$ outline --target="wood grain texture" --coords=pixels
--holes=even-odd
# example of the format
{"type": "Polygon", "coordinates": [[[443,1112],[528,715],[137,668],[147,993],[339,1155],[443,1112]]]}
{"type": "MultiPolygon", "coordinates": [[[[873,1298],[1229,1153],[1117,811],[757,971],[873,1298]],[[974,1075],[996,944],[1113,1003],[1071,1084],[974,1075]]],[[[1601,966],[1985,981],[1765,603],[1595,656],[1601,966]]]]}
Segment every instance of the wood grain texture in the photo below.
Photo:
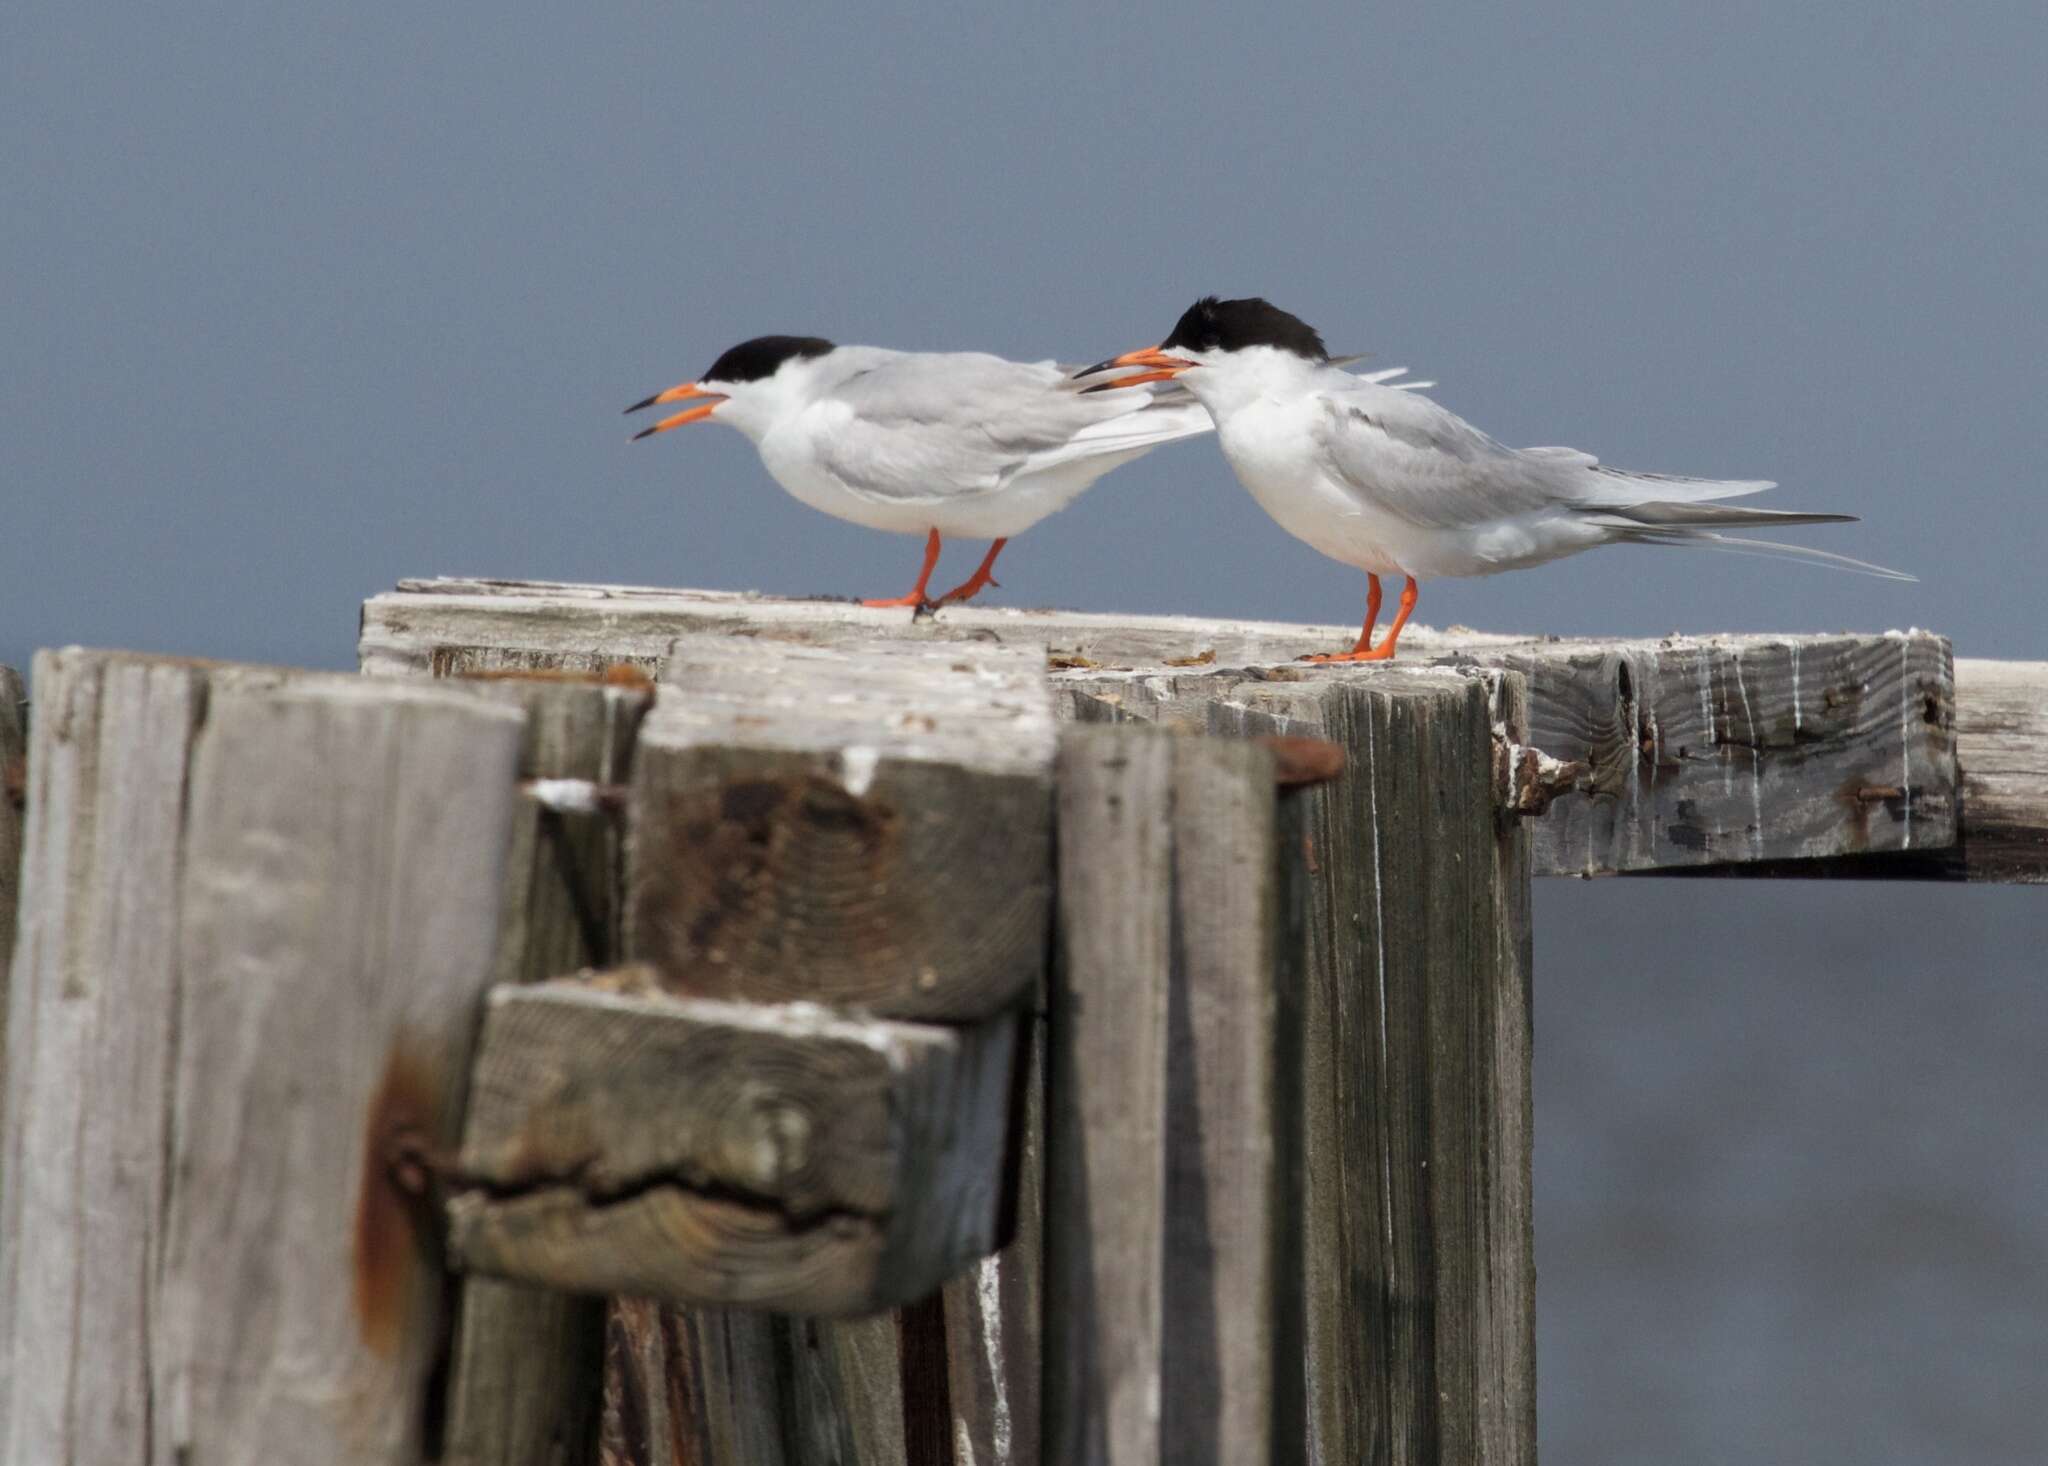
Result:
{"type": "Polygon", "coordinates": [[[1961,863],[1968,880],[2038,883],[2048,882],[2048,662],[2007,662],[1967,659],[1956,662],[1956,738],[1961,777],[1961,863]]]}
{"type": "MultiPolygon", "coordinates": [[[[590,1460],[602,1396],[604,1304],[597,1299],[479,1276],[460,1280],[441,1458],[450,1466],[494,1466],[506,1462],[533,1462],[540,1466],[584,1466],[590,1460]]],[[[528,798],[515,807],[507,852],[494,978],[497,983],[533,982],[613,960],[619,946],[621,843],[615,821],[601,814],[560,814],[528,798]]],[[[651,698],[645,690],[544,681],[469,683],[478,696],[516,706],[526,718],[518,765],[518,779],[573,779],[612,787],[626,779],[637,724],[651,698]]]]}
{"type": "MultiPolygon", "coordinates": [[[[1532,745],[1562,765],[1585,764],[1584,784],[1554,801],[1538,821],[1531,853],[1537,875],[1687,869],[1925,851],[1955,844],[1957,698],[1945,641],[1922,631],[1858,636],[1724,636],[1635,641],[1570,641],[1412,628],[1404,636],[1402,666],[1490,664],[1528,676],[1532,745]]],[[[1252,622],[955,607],[921,621],[852,605],[706,592],[491,582],[412,581],[365,604],[361,653],[365,667],[471,667],[625,659],[657,667],[675,635],[705,632],[821,643],[888,635],[916,641],[989,640],[1048,647],[1056,681],[1118,675],[1139,684],[1191,664],[1286,678],[1298,653],[1351,642],[1354,629],[1252,622]]]]}
{"type": "Polygon", "coordinates": [[[1166,1240],[1161,1212],[1166,1182],[1167,1043],[1173,939],[1171,906],[1173,745],[1169,739],[1128,736],[1120,731],[1063,738],[1059,768],[1059,949],[1049,1002],[1043,1448],[1047,1459],[1079,1466],[1161,1461],[1166,1240]]]}
{"type": "Polygon", "coordinates": [[[1137,690],[1115,677],[1071,688],[1069,714],[1085,722],[1153,719],[1195,731],[1328,737],[1345,748],[1346,773],[1283,802],[1283,854],[1307,902],[1301,958],[1306,970],[1298,1056],[1283,1072],[1298,1076],[1303,1199],[1298,1249],[1306,1348],[1303,1378],[1279,1381],[1280,1398],[1303,1401],[1313,1462],[1521,1462],[1534,1460],[1534,1278],[1531,1222],[1527,844],[1522,822],[1501,814],[1495,740],[1523,741],[1522,679],[1499,673],[1387,668],[1280,682],[1248,681],[1233,673],[1176,673],[1137,690]]]}
{"type": "Polygon", "coordinates": [[[866,1313],[921,1296],[994,1245],[1016,1030],[1009,1016],[963,1030],[837,1016],[811,1005],[769,1006],[672,997],[643,968],[592,979],[494,990],[485,1024],[460,1164],[462,1187],[449,1203],[450,1247],[465,1267],[571,1290],[829,1314],[866,1313]]]}
{"type": "MultiPolygon", "coordinates": [[[[0,665],[0,978],[4,978],[10,967],[16,929],[23,820],[27,791],[26,693],[16,670],[0,665]]],[[[0,981],[0,1103],[4,1103],[7,997],[5,981],[0,981]]],[[[0,1112],[0,1134],[4,1134],[4,1112],[0,1112]]]]}
{"type": "Polygon", "coordinates": [[[606,1385],[598,1457],[599,1466],[801,1466],[790,1450],[786,1402],[791,1392],[788,1324],[770,1314],[730,1309],[682,1309],[645,1299],[613,1299],[607,1314],[606,1385]]]}
{"type": "Polygon", "coordinates": [[[1052,709],[1041,654],[1013,649],[878,643],[823,648],[718,636],[679,640],[636,756],[629,869],[630,946],[677,991],[694,996],[852,1003],[884,1016],[970,1022],[1012,1006],[1042,972],[1051,888],[1052,709]]]}
{"type": "Polygon", "coordinates": [[[1299,1359],[1300,1338],[1283,1332],[1298,1313],[1283,1297],[1294,1285],[1275,1240],[1295,1213],[1278,1133],[1296,1123],[1278,1109],[1279,1016],[1295,971],[1284,952],[1273,755],[1246,741],[1187,738],[1137,728],[1071,732],[1062,747],[1060,959],[1050,994],[1046,1208],[1044,1438],[1047,1458],[1080,1462],[1299,1460],[1303,1422],[1280,1413],[1282,1361],[1299,1359]]]}
{"type": "Polygon", "coordinates": [[[952,1418],[952,1466],[1035,1466],[1040,1460],[1041,1348],[1047,1016],[1040,1002],[1020,1020],[1025,1052],[1020,1058],[1012,1103],[1010,1224],[1003,1247],[945,1285],[943,1292],[947,1401],[952,1418]]]}
{"type": "Polygon", "coordinates": [[[166,1150],[179,1001],[178,878],[187,763],[206,705],[208,669],[191,663],[71,649],[38,654],[28,776],[20,931],[12,969],[4,1160],[0,1158],[0,1463],[146,1463],[162,1421],[151,1389],[163,1346],[155,1283],[164,1254],[163,1201],[172,1181],[166,1150]]]}
{"type": "Polygon", "coordinates": [[[265,692],[214,690],[192,760],[180,899],[175,1066],[154,1395],[167,1413],[155,1438],[159,1459],[248,1463],[417,1462],[422,1452],[429,1377],[441,1344],[443,1283],[431,1219],[397,1159],[408,1144],[439,1150],[454,1144],[480,999],[490,977],[522,719],[517,712],[433,688],[324,677],[265,692]]]}

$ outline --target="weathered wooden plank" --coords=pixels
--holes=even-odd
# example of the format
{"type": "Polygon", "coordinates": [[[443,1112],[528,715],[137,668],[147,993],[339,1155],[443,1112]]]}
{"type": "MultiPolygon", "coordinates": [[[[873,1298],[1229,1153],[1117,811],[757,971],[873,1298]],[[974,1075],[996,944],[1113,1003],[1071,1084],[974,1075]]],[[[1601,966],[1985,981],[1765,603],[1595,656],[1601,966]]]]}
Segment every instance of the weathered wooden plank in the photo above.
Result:
{"type": "MultiPolygon", "coordinates": [[[[10,667],[0,666],[0,979],[6,976],[11,962],[17,919],[23,812],[27,793],[27,733],[24,715],[27,700],[18,674],[10,667]]],[[[4,1102],[7,1000],[6,983],[0,980],[0,1102],[4,1102]]]]}
{"type": "Polygon", "coordinates": [[[163,1325],[155,1284],[164,1254],[163,1202],[172,1178],[167,1150],[179,1004],[178,881],[187,764],[213,682],[274,686],[284,674],[73,648],[39,654],[27,776],[19,935],[11,972],[4,1153],[0,1153],[0,1461],[10,1466],[63,1462],[145,1463],[164,1423],[151,1383],[162,1363],[163,1325]]]}
{"type": "Polygon", "coordinates": [[[1296,1197],[1282,1194],[1277,1133],[1299,1121],[1277,1110],[1278,1015],[1301,978],[1283,945],[1282,880],[1277,866],[1275,769],[1272,754],[1242,740],[1176,740],[1172,888],[1175,954],[1168,1032],[1165,1316],[1172,1322],[1165,1335],[1161,1432],[1165,1460],[1252,1463],[1300,1460],[1305,1443],[1303,1421],[1276,1418],[1277,1372],[1300,1358],[1301,1339],[1278,1332],[1294,1311],[1279,1302],[1286,1276],[1274,1239],[1297,1213],[1296,1197]]]}
{"type": "Polygon", "coordinates": [[[630,946],[677,991],[695,996],[856,1004],[883,1016],[970,1021],[1013,1006],[1042,970],[1051,886],[1051,769],[1055,734],[1041,654],[1017,649],[878,643],[825,648],[708,636],[678,642],[634,764],[628,917],[630,946]]]}
{"type": "Polygon", "coordinates": [[[1173,939],[1171,903],[1173,744],[1167,739],[1078,735],[1062,740],[1059,774],[1059,955],[1052,985],[1049,1028],[1044,1306],[1044,1449],[1048,1459],[1080,1466],[1161,1461],[1166,1240],[1161,1212],[1166,1180],[1167,1043],[1173,939]]]}
{"type": "Polygon", "coordinates": [[[1345,774],[1290,799],[1281,824],[1290,877],[1307,893],[1300,1056],[1282,1074],[1298,1075],[1305,1168],[1299,1253],[1306,1348],[1305,1379],[1279,1382],[1305,1397],[1311,1461],[1518,1462],[1534,1460],[1534,1280],[1531,1224],[1527,852],[1523,821],[1503,816],[1496,747],[1525,741],[1519,677],[1423,668],[1264,682],[1227,674],[1176,673],[1153,680],[1135,697],[1125,679],[1075,680],[1068,714],[1086,722],[1147,718],[1214,732],[1326,736],[1345,747],[1345,774]]]}
{"type": "Polygon", "coordinates": [[[645,1299],[613,1299],[607,1316],[606,1389],[598,1456],[599,1466],[807,1466],[788,1449],[788,1421],[782,1408],[790,1371],[787,1324],[773,1315],[736,1309],[682,1309],[645,1299]]]}
{"type": "Polygon", "coordinates": [[[1015,1028],[1008,1016],[963,1030],[836,1016],[812,1005],[759,1005],[669,996],[644,967],[598,977],[495,990],[485,1022],[450,1220],[450,1249],[465,1267],[565,1289],[830,1314],[866,1313],[918,1297],[994,1245],[1015,1028]]]}
{"type": "Polygon", "coordinates": [[[1060,961],[1052,991],[1048,1093],[1044,1436],[1048,1458],[1081,1462],[1298,1460],[1303,1423],[1275,1412],[1280,1361],[1299,1357],[1300,1339],[1277,1333],[1296,1314],[1280,1297],[1291,1285],[1274,1241],[1293,1211],[1276,1137],[1285,1120],[1277,1110],[1278,1014],[1293,971],[1283,957],[1273,755],[1254,744],[1127,730],[1077,730],[1062,744],[1060,961]]]}
{"type": "MultiPolygon", "coordinates": [[[[1565,641],[1410,628],[1401,665],[1480,664],[1516,669],[1528,676],[1533,745],[1562,766],[1584,765],[1584,779],[1537,818],[1531,857],[1538,875],[1681,869],[1938,849],[1956,841],[1955,694],[1947,644],[1934,635],[1674,637],[1658,641],[1565,641]]],[[[693,632],[821,642],[887,636],[921,641],[994,640],[1050,647],[1056,679],[1119,674],[1138,685],[1189,663],[1279,677],[1300,673],[1289,661],[1302,651],[1351,641],[1351,629],[1237,621],[955,607],[921,621],[846,604],[700,592],[535,584],[412,581],[365,604],[361,653],[365,667],[458,667],[622,661],[658,667],[672,638],[693,632]]]]}
{"type": "Polygon", "coordinates": [[[946,1285],[943,1291],[947,1402],[952,1418],[952,1466],[1035,1466],[1040,1460],[1042,1269],[1043,1262],[1046,1018],[1042,1003],[1021,1017],[1026,1053],[1019,1059],[1009,1152],[1012,1159],[1011,1223],[1004,1246],[946,1285]]]}
{"type": "Polygon", "coordinates": [[[441,1343],[443,1282],[434,1231],[407,1157],[454,1144],[479,1002],[490,976],[522,718],[516,711],[432,688],[325,677],[262,693],[214,689],[192,759],[180,894],[175,1070],[155,1387],[158,1458],[276,1463],[415,1462],[422,1452],[429,1378],[441,1343]]]}
{"type": "Polygon", "coordinates": [[[1955,737],[1959,778],[1957,843],[1951,847],[1813,861],[1764,861],[1702,870],[1699,874],[1775,878],[1916,879],[2032,884],[2048,883],[2048,663],[1958,659],[1955,664],[1955,737]]]}
{"type": "MultiPolygon", "coordinates": [[[[461,1280],[449,1378],[442,1460],[450,1466],[495,1466],[508,1461],[548,1466],[585,1466],[593,1449],[603,1383],[604,1303],[588,1297],[474,1275],[461,1280]]],[[[619,944],[620,841],[615,822],[603,814],[565,814],[533,798],[516,807],[508,847],[494,978],[497,983],[531,982],[615,960],[619,944]]],[[[611,788],[624,782],[637,723],[651,699],[646,689],[544,680],[514,680],[472,684],[483,696],[517,706],[526,718],[517,771],[523,787],[536,780],[574,780],[611,788]]]]}
{"type": "Polygon", "coordinates": [[[1961,772],[1961,865],[1968,880],[2048,883],[2048,662],[2005,662],[1965,658],[1955,664],[1957,757],[1961,772]]]}

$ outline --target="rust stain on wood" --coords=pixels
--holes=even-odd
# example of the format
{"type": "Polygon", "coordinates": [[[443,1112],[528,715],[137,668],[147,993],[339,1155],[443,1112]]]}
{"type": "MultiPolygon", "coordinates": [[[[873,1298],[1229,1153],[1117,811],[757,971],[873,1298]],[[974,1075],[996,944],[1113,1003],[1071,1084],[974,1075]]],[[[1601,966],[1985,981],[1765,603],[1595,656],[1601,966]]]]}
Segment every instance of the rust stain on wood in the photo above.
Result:
{"type": "Polygon", "coordinates": [[[0,770],[0,797],[18,810],[25,809],[27,789],[27,765],[25,756],[18,756],[8,761],[0,770]]]}
{"type": "Polygon", "coordinates": [[[1344,749],[1335,742],[1312,737],[1271,734],[1255,736],[1254,741],[1273,752],[1275,759],[1275,781],[1282,788],[1293,788],[1322,783],[1339,777],[1345,769],[1344,749]]]}
{"type": "Polygon", "coordinates": [[[1180,668],[1209,665],[1215,662],[1217,654],[1213,647],[1185,657],[1163,659],[1165,666],[1180,668]]]}
{"type": "Polygon", "coordinates": [[[424,1251],[430,1210],[425,1194],[429,1177],[416,1162],[433,1133],[439,1088],[428,1064],[401,1038],[392,1046],[382,1078],[370,1100],[362,1134],[358,1199],[353,1238],[353,1304],[363,1344],[380,1357],[390,1357],[400,1342],[415,1270],[424,1251]]]}

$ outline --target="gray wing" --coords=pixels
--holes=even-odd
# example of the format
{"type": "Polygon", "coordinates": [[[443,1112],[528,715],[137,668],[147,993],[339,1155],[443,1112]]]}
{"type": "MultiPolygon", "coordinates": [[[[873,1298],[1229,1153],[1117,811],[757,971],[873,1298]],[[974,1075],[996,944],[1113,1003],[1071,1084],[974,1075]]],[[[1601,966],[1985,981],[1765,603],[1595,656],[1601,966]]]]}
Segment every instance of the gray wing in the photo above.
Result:
{"type": "Polygon", "coordinates": [[[1163,417],[1158,435],[1135,443],[1131,432],[1103,433],[1099,427],[1147,413],[1155,399],[1142,393],[1084,395],[1054,363],[1021,363],[979,353],[923,353],[896,357],[835,387],[828,402],[838,411],[819,451],[820,462],[855,492],[883,499],[921,499],[995,490],[1017,475],[1076,457],[1148,447],[1173,435],[1163,417]]]}
{"type": "Polygon", "coordinates": [[[1457,529],[1541,514],[1614,512],[1634,505],[1687,503],[1733,496],[1772,487],[1768,481],[1725,481],[1639,473],[1604,467],[1594,455],[1566,447],[1510,448],[1419,393],[1362,381],[1357,387],[1326,391],[1317,431],[1318,449],[1328,471],[1376,508],[1423,529],[1457,529]]]}

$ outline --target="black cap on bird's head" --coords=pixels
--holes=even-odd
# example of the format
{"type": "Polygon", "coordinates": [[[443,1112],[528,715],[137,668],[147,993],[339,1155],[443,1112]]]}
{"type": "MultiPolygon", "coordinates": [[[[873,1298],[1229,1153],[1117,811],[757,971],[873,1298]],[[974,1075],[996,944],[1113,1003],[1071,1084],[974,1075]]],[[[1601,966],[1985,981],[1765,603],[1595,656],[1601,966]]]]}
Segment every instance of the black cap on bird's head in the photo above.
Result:
{"type": "Polygon", "coordinates": [[[1271,346],[1321,363],[1330,359],[1319,334],[1300,319],[1261,298],[1222,300],[1212,294],[1197,301],[1184,312],[1160,348],[1165,351],[1237,350],[1257,346],[1271,346]]]}
{"type": "Polygon", "coordinates": [[[715,383],[730,387],[770,379],[790,360],[820,356],[833,350],[835,344],[822,338],[776,335],[753,338],[726,350],[698,382],[685,383],[645,399],[625,410],[629,414],[649,407],[693,399],[698,404],[662,420],[634,435],[636,440],[710,417],[732,394],[705,387],[703,383],[715,383]]]}
{"type": "Polygon", "coordinates": [[[1202,298],[1184,312],[1169,335],[1158,346],[1125,353],[1074,374],[1078,379],[1116,368],[1147,368],[1142,372],[1082,389],[1084,393],[1102,392],[1170,379],[1201,364],[1172,352],[1197,353],[1239,350],[1267,345],[1319,364],[1331,360],[1318,333],[1298,318],[1257,297],[1224,301],[1213,295],[1202,298]]]}
{"type": "Polygon", "coordinates": [[[750,339],[728,349],[713,364],[700,380],[733,383],[742,383],[772,377],[789,359],[819,356],[834,349],[834,343],[823,338],[770,335],[750,339]]]}

